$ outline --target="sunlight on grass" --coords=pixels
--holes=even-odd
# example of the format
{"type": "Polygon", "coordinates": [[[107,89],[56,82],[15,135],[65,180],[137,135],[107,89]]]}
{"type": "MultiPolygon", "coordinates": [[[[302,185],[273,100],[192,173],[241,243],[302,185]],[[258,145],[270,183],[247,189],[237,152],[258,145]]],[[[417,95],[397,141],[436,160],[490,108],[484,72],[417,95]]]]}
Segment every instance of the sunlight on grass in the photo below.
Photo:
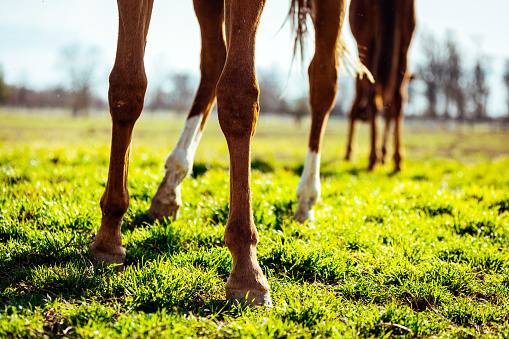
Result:
{"type": "Polygon", "coordinates": [[[465,126],[454,130],[408,126],[405,133],[407,159],[404,172],[392,175],[392,164],[381,166],[372,173],[363,170],[367,164],[367,129],[361,128],[355,162],[343,163],[346,125],[336,121],[329,123],[322,160],[322,197],[316,207],[317,222],[311,227],[290,220],[296,205],[295,191],[307,147],[307,124],[297,127],[291,123],[262,118],[254,140],[252,174],[254,216],[260,235],[258,258],[272,288],[273,310],[236,307],[225,303],[224,286],[231,267],[231,258],[224,244],[223,233],[228,214],[228,150],[216,120],[212,119],[198,151],[192,176],[183,183],[181,215],[177,221],[148,223],[145,213],[163,173],[165,158],[179,135],[183,120],[143,118],[136,127],[129,180],[131,203],[122,226],[124,245],[127,251],[127,270],[117,274],[113,268],[96,268],[92,264],[87,251],[100,222],[99,200],[106,184],[110,135],[109,118],[78,119],[1,116],[0,148],[0,337],[229,337],[431,337],[509,337],[509,151],[507,131],[465,126]]]}

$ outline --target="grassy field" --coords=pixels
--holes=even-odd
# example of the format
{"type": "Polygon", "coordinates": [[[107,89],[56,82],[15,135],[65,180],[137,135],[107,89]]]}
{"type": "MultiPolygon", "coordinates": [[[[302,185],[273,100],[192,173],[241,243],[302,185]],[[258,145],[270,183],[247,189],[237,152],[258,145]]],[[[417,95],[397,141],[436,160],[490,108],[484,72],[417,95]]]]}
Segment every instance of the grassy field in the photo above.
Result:
{"type": "Polygon", "coordinates": [[[390,165],[378,167],[374,173],[366,172],[368,150],[365,125],[360,131],[356,162],[343,163],[346,125],[332,120],[328,126],[322,159],[322,197],[316,208],[317,221],[310,228],[290,220],[296,205],[295,191],[307,147],[307,126],[262,118],[253,145],[253,200],[255,221],[260,232],[259,259],[271,286],[274,309],[253,309],[231,306],[224,301],[224,286],[231,267],[231,259],[222,239],[228,211],[228,151],[217,122],[213,117],[198,149],[193,176],[185,180],[182,191],[183,207],[178,221],[148,224],[145,213],[163,173],[163,161],[178,137],[183,120],[145,117],[136,126],[129,178],[131,204],[123,222],[124,245],[127,251],[127,269],[119,274],[108,268],[93,268],[87,250],[100,223],[99,201],[107,176],[110,124],[108,117],[88,119],[46,118],[33,116],[15,117],[6,114],[0,116],[0,337],[65,337],[78,338],[137,337],[256,337],[261,338],[348,337],[457,337],[509,337],[509,131],[486,126],[449,128],[441,126],[406,126],[405,139],[407,158],[404,171],[393,176],[390,165]]]}

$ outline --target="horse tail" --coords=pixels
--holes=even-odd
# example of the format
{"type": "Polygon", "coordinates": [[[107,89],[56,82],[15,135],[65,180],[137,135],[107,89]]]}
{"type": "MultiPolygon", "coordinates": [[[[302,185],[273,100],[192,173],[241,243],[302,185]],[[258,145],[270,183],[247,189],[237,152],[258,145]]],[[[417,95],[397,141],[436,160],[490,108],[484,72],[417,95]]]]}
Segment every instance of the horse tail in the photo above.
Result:
{"type": "MultiPolygon", "coordinates": [[[[307,24],[307,17],[311,10],[311,4],[312,0],[290,0],[291,2],[290,8],[286,20],[290,21],[292,27],[292,31],[295,32],[294,45],[292,64],[298,52],[300,52],[302,63],[304,60],[304,55],[306,44],[306,35],[308,31],[307,24]]],[[[356,73],[361,78],[367,75],[368,80],[373,83],[374,81],[373,77],[369,71],[360,61],[358,57],[354,55],[347,49],[342,36],[341,36],[337,44],[340,68],[343,73],[355,76],[356,73]]]]}
{"type": "Polygon", "coordinates": [[[311,0],[290,0],[291,2],[290,8],[287,17],[291,22],[292,30],[295,34],[294,42],[293,59],[296,55],[299,50],[301,57],[303,61],[304,56],[306,41],[306,35],[308,31],[307,24],[307,16],[311,10],[311,0]]]}

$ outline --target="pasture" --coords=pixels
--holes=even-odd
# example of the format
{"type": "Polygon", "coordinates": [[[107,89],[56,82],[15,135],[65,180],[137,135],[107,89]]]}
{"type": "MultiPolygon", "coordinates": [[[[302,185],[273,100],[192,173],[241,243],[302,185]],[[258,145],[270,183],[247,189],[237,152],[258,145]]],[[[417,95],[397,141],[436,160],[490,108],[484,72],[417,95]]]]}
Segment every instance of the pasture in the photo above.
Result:
{"type": "Polygon", "coordinates": [[[198,149],[192,175],[182,186],[183,204],[178,221],[148,223],[145,212],[163,174],[164,160],[178,138],[184,119],[142,118],[135,129],[129,176],[131,203],[122,226],[127,268],[121,273],[91,265],[88,249],[100,222],[99,202],[107,179],[110,126],[108,113],[100,117],[81,119],[0,115],[0,337],[67,337],[74,338],[141,337],[240,337],[281,338],[332,337],[509,337],[509,131],[487,126],[462,126],[455,128],[408,123],[404,133],[406,156],[402,173],[392,174],[392,162],[366,173],[368,153],[367,125],[361,128],[354,163],[345,163],[346,124],[333,120],[328,123],[322,156],[322,196],[315,209],[317,221],[310,227],[290,220],[297,203],[295,193],[307,148],[308,123],[296,127],[292,122],[261,117],[253,143],[252,179],[254,218],[259,231],[258,260],[270,283],[274,309],[246,308],[225,303],[224,286],[231,267],[231,257],[223,242],[223,233],[228,213],[228,151],[216,117],[212,117],[198,149]]]}

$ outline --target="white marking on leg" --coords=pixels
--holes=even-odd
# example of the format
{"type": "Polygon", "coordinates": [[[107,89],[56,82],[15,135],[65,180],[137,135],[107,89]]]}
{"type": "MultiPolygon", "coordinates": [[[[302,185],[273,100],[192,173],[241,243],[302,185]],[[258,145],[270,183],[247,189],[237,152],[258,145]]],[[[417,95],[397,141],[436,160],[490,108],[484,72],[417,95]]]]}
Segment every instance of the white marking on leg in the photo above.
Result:
{"type": "Polygon", "coordinates": [[[181,198],[181,183],[191,172],[195,154],[202,135],[201,125],[203,117],[202,114],[189,118],[186,122],[176,145],[167,158],[165,166],[166,169],[164,178],[158,188],[156,193],[152,199],[152,204],[149,213],[153,219],[161,219],[164,217],[171,217],[176,218],[178,214],[178,210],[182,203],[181,198]]]}
{"type": "Polygon", "coordinates": [[[303,223],[307,220],[312,222],[314,219],[314,213],[312,209],[313,205],[318,201],[321,192],[320,181],[320,154],[309,149],[306,158],[303,172],[300,179],[297,189],[298,205],[294,218],[303,223]]]}

